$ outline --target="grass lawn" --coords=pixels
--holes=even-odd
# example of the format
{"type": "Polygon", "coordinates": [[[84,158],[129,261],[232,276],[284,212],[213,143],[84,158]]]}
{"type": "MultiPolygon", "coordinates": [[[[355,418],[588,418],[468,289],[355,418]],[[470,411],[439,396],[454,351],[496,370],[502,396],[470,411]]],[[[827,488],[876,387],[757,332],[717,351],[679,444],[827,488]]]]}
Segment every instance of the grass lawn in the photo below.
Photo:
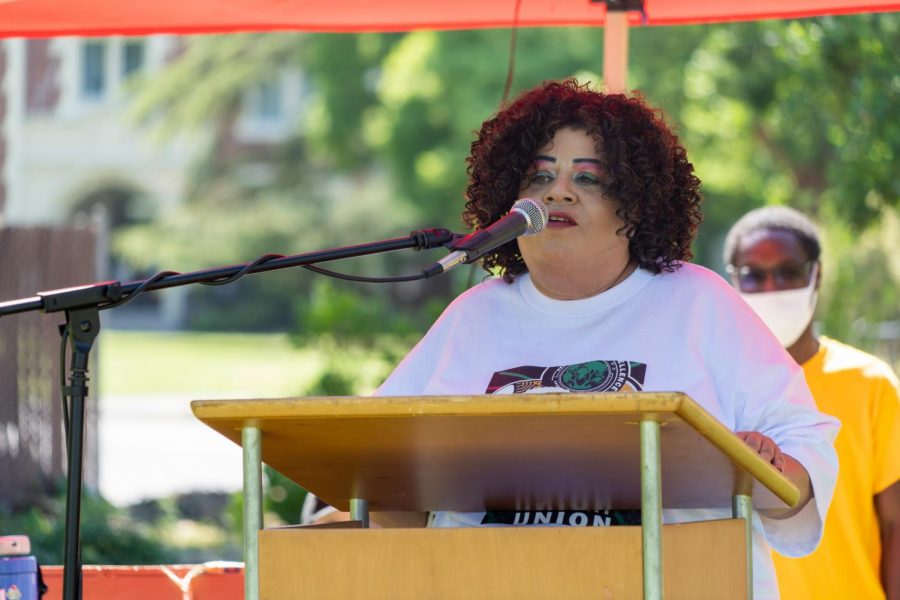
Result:
{"type": "Polygon", "coordinates": [[[108,396],[163,393],[245,397],[271,397],[301,395],[317,378],[326,364],[327,355],[314,347],[296,348],[284,334],[251,334],[104,330],[98,340],[100,393],[108,396]]]}

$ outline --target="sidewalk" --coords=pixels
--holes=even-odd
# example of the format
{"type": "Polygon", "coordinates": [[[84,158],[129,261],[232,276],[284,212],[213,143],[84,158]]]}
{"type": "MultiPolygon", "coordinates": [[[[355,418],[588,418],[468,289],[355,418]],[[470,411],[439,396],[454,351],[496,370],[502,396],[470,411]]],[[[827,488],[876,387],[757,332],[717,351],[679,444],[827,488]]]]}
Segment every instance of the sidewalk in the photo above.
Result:
{"type": "Polygon", "coordinates": [[[215,491],[232,492],[240,490],[242,485],[242,461],[241,448],[208,427],[194,417],[190,409],[190,400],[220,398],[221,394],[205,396],[201,395],[132,395],[104,396],[100,401],[99,430],[99,482],[101,494],[115,505],[124,506],[149,498],[159,498],[178,493],[201,491],[215,491]]]}

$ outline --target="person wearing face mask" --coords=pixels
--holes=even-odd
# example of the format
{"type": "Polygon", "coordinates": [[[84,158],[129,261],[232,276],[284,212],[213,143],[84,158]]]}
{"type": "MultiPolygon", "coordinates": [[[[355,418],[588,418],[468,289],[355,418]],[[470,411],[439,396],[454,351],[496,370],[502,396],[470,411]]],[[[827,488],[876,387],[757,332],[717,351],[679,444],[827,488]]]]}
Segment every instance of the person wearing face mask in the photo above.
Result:
{"type": "Polygon", "coordinates": [[[877,358],[827,337],[814,335],[813,316],[822,275],[819,234],[814,224],[803,214],[787,207],[771,206],[749,212],[736,222],[726,237],[724,256],[733,286],[772,331],[791,356],[802,367],[819,409],[842,420],[842,428],[835,443],[841,467],[822,541],[815,552],[801,559],[773,556],[782,597],[794,599],[847,598],[900,600],[900,397],[897,378],[888,365],[877,358]]]}

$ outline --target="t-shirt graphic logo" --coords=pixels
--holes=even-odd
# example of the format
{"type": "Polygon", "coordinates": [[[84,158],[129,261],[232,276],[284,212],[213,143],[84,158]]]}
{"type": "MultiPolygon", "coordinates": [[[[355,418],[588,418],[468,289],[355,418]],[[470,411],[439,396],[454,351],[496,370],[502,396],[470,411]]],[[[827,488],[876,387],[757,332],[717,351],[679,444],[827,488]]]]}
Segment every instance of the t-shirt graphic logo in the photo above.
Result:
{"type": "Polygon", "coordinates": [[[584,393],[630,391],[642,391],[647,365],[637,362],[623,361],[595,360],[578,364],[548,367],[532,366],[519,366],[494,373],[486,390],[489,394],[579,392],[584,393]]]}

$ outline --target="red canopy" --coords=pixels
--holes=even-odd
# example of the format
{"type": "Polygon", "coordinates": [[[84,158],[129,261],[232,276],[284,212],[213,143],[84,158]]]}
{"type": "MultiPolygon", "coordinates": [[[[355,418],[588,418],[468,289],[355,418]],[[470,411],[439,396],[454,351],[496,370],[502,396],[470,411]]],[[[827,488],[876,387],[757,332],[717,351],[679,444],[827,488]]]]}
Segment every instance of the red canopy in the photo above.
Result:
{"type": "MultiPolygon", "coordinates": [[[[175,0],[0,0],[0,37],[35,36],[176,33],[180,34],[249,31],[294,30],[328,32],[398,31],[417,29],[460,29],[508,27],[514,24],[515,0],[175,0]]],[[[900,10],[899,0],[645,0],[646,20],[637,13],[630,13],[632,24],[666,25],[893,11],[900,10]]],[[[518,25],[525,26],[603,25],[606,20],[605,3],[588,0],[521,0],[518,25]]]]}

